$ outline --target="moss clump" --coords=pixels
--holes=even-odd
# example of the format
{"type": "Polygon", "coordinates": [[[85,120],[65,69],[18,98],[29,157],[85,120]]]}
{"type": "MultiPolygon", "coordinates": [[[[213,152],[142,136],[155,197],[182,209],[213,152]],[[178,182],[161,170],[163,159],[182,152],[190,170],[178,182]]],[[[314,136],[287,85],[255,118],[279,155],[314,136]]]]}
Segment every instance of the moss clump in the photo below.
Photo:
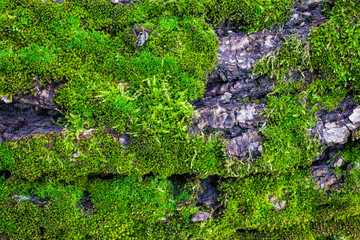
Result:
{"type": "Polygon", "coordinates": [[[295,168],[311,164],[315,156],[321,153],[318,146],[318,142],[316,138],[310,136],[309,129],[315,125],[315,118],[313,114],[315,109],[308,109],[306,105],[300,103],[301,99],[297,100],[293,93],[279,97],[277,96],[270,96],[265,115],[268,119],[267,125],[262,132],[265,136],[264,149],[264,154],[258,163],[262,166],[269,170],[282,171],[286,171],[290,168],[295,168]]]}
{"type": "Polygon", "coordinates": [[[85,137],[82,130],[78,133],[71,131],[62,133],[58,135],[50,135],[30,138],[0,145],[1,149],[0,156],[2,160],[0,169],[9,171],[16,177],[32,181],[45,177],[50,179],[71,182],[83,181],[89,175],[119,174],[123,175],[142,174],[152,173],[163,178],[174,174],[193,173],[204,178],[210,175],[227,175],[226,169],[223,163],[224,155],[222,149],[222,144],[218,138],[205,138],[201,136],[189,138],[185,142],[175,141],[168,135],[150,136],[145,139],[139,136],[132,139],[132,144],[128,147],[121,145],[118,140],[105,129],[98,129],[90,132],[85,137]]]}
{"type": "Polygon", "coordinates": [[[340,0],[342,1],[336,1],[329,14],[329,21],[312,31],[311,38],[311,49],[312,63],[316,68],[320,70],[325,74],[332,75],[336,78],[340,79],[344,87],[359,94],[359,85],[357,80],[360,76],[359,67],[359,54],[358,50],[360,34],[359,33],[360,5],[358,1],[349,0],[351,1],[340,0]]]}
{"type": "Polygon", "coordinates": [[[1,182],[2,195],[0,205],[0,226],[1,232],[14,239],[38,238],[55,239],[94,239],[103,238],[108,239],[125,238],[144,238],[149,235],[158,224],[174,214],[176,201],[173,200],[169,180],[160,180],[150,177],[144,178],[134,176],[121,179],[107,180],[96,180],[88,182],[86,186],[65,185],[57,182],[36,183],[12,182],[14,181],[1,182]],[[84,194],[89,194],[91,203],[83,205],[84,194]]]}
{"type": "Polygon", "coordinates": [[[80,139],[78,135],[71,133],[60,135],[53,135],[29,138],[25,140],[15,143],[10,142],[7,147],[11,156],[10,168],[6,168],[16,176],[29,180],[36,180],[42,177],[50,177],[68,182],[81,180],[91,174],[112,173],[122,173],[130,171],[132,162],[136,157],[123,147],[120,143],[114,138],[105,132],[99,130],[93,133],[88,140],[84,139],[80,139]]]}
{"type": "MultiPolygon", "coordinates": [[[[360,203],[355,196],[358,192],[353,195],[355,199],[351,200],[348,196],[349,192],[343,191],[328,193],[322,190],[316,190],[308,170],[297,170],[292,173],[277,175],[272,175],[260,174],[236,180],[232,179],[222,182],[220,189],[223,193],[222,197],[222,201],[225,205],[224,211],[218,219],[219,232],[237,236],[246,235],[247,230],[255,230],[254,237],[258,234],[264,238],[268,235],[275,239],[281,239],[287,235],[289,240],[292,234],[295,236],[300,234],[304,237],[311,236],[313,237],[318,236],[342,233],[346,228],[340,231],[342,223],[337,229],[336,222],[343,222],[349,229],[353,229],[358,224],[349,220],[349,216],[358,217],[360,212],[357,209],[360,203]],[[276,204],[286,201],[282,210],[276,210],[276,204]],[[276,203],[270,201],[270,195],[276,199],[276,203]],[[245,230],[242,232],[235,232],[235,228],[245,230]],[[323,225],[323,229],[319,229],[317,224],[323,225]],[[331,227],[324,226],[328,223],[331,227]]],[[[351,181],[346,178],[345,183],[350,185],[351,181]]],[[[251,231],[247,233],[251,236],[251,231]]]]}
{"type": "Polygon", "coordinates": [[[242,1],[230,0],[232,1],[216,0],[200,0],[190,1],[182,0],[178,1],[164,0],[160,1],[144,1],[138,11],[139,18],[146,16],[186,16],[191,15],[205,18],[208,21],[215,27],[223,26],[225,22],[231,22],[236,26],[245,31],[250,32],[254,32],[261,29],[273,27],[277,24],[283,23],[289,16],[295,0],[270,0],[262,1],[258,0],[254,1],[250,1],[246,0],[242,1]]]}
{"type": "MultiPolygon", "coordinates": [[[[205,21],[197,16],[148,16],[137,20],[137,13],[142,4],[134,4],[130,6],[115,6],[105,1],[86,2],[80,0],[56,4],[29,0],[16,7],[9,2],[5,2],[3,21],[8,21],[10,29],[18,28],[24,35],[27,41],[20,41],[17,36],[4,35],[0,40],[2,47],[0,94],[10,96],[22,92],[36,92],[35,75],[45,87],[49,82],[65,82],[55,94],[54,100],[60,105],[65,118],[59,122],[71,130],[70,135],[81,129],[104,127],[114,129],[119,135],[126,131],[133,139],[132,144],[127,151],[114,150],[111,158],[116,160],[103,162],[109,155],[100,150],[102,145],[107,147],[112,145],[105,139],[92,140],[92,145],[98,152],[96,160],[82,159],[79,170],[72,170],[71,152],[80,151],[82,143],[74,143],[74,135],[68,138],[57,137],[59,145],[49,147],[50,155],[45,153],[44,142],[54,141],[43,137],[26,140],[20,144],[29,144],[33,156],[27,156],[29,152],[19,151],[17,146],[12,146],[14,152],[18,154],[15,158],[16,172],[31,179],[62,170],[63,176],[57,175],[60,179],[69,180],[92,173],[118,171],[122,173],[131,173],[135,171],[142,174],[153,172],[158,175],[167,176],[171,174],[196,171],[201,172],[203,176],[220,172],[223,158],[221,151],[222,143],[220,139],[212,139],[208,141],[203,137],[189,137],[188,129],[195,115],[195,111],[188,101],[202,96],[207,73],[214,67],[216,60],[217,41],[215,33],[205,21]],[[141,31],[149,33],[149,38],[143,46],[137,46],[137,37],[141,31]],[[57,156],[65,148],[65,158],[57,156]],[[31,161],[35,154],[39,158],[35,161],[31,161]],[[129,164],[137,158],[138,164],[129,164]],[[16,83],[9,85],[9,79],[16,83]],[[23,24],[29,20],[33,24],[23,24]]],[[[85,153],[86,158],[94,153],[85,153]]],[[[120,147],[115,144],[109,149],[120,147]]]]}

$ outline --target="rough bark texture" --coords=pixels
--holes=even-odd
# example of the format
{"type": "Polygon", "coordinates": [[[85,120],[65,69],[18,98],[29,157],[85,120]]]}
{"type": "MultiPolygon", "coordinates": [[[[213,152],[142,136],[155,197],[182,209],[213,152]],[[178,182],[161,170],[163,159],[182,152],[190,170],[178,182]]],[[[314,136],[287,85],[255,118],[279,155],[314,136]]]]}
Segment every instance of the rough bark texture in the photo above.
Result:
{"type": "Polygon", "coordinates": [[[61,116],[61,113],[57,110],[58,106],[53,100],[55,90],[59,87],[59,83],[53,83],[47,86],[42,86],[41,82],[36,80],[36,90],[35,94],[19,94],[10,99],[6,97],[2,97],[0,103],[0,139],[8,141],[23,137],[29,137],[33,135],[53,133],[58,133],[64,128],[56,124],[57,119],[61,116]]]}
{"type": "MultiPolygon", "coordinates": [[[[277,29],[249,34],[240,32],[225,34],[221,31],[217,31],[219,36],[220,44],[218,52],[219,56],[218,64],[208,81],[203,99],[199,99],[193,102],[200,117],[194,122],[192,132],[199,132],[207,130],[213,130],[222,131],[229,144],[229,155],[239,157],[244,160],[261,155],[263,148],[261,142],[262,139],[258,129],[264,123],[264,119],[260,115],[261,111],[264,110],[265,105],[254,101],[263,102],[263,98],[274,89],[274,83],[270,77],[266,76],[252,76],[252,70],[257,62],[267,53],[281,47],[284,42],[289,35],[296,33],[301,40],[305,40],[313,27],[318,26],[326,20],[322,14],[318,4],[310,4],[305,8],[298,8],[293,14],[291,19],[281,27],[277,29]]],[[[311,72],[307,75],[311,79],[311,72]]]]}
{"type": "Polygon", "coordinates": [[[357,138],[355,130],[356,131],[360,125],[360,120],[359,122],[360,114],[360,106],[354,101],[350,99],[346,99],[339,104],[338,108],[333,110],[329,112],[324,110],[316,114],[321,119],[317,121],[317,130],[321,140],[322,144],[326,145],[331,146],[338,144],[342,145],[346,143],[351,135],[353,139],[357,138]]]}
{"type": "Polygon", "coordinates": [[[18,138],[24,137],[28,137],[34,135],[41,134],[56,133],[60,132],[63,128],[55,123],[59,114],[54,110],[48,110],[35,105],[15,101],[8,104],[0,102],[0,138],[7,141],[14,140],[18,138]]]}

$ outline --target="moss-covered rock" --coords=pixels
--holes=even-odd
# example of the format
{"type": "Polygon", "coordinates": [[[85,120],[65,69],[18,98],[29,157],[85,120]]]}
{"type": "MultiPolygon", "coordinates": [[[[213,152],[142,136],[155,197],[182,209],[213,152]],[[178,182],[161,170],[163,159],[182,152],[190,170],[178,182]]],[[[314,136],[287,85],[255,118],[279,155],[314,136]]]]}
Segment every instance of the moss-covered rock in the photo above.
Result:
{"type": "Polygon", "coordinates": [[[337,1],[326,9],[327,23],[320,14],[319,5],[304,5],[292,11],[294,1],[233,1],[211,0],[181,1],[128,1],[115,5],[108,1],[71,0],[59,4],[52,1],[24,0],[0,0],[0,81],[1,113],[11,113],[18,121],[13,125],[10,115],[0,116],[0,134],[4,138],[0,145],[0,237],[13,239],[294,239],[359,238],[359,149],[356,110],[357,103],[349,100],[339,103],[347,97],[358,99],[357,69],[358,5],[356,1],[337,1]],[[352,136],[323,151],[313,130],[316,122],[330,123],[345,129],[352,127],[352,136]],[[223,28],[220,44],[220,61],[225,60],[225,65],[218,64],[216,74],[210,74],[216,65],[219,42],[213,29],[223,28]],[[283,30],[259,32],[249,35],[238,30],[252,32],[276,26],[288,19],[283,30]],[[229,157],[229,148],[240,155],[229,157]],[[291,38],[279,39],[280,33],[291,38]],[[293,28],[300,36],[291,35],[293,28]],[[5,139],[5,132],[14,134],[5,139]],[[229,29],[237,32],[227,36],[229,29]],[[30,118],[18,119],[23,114],[30,118]],[[238,58],[234,66],[232,57],[238,58]],[[350,108],[343,103],[352,102],[350,108]]]}

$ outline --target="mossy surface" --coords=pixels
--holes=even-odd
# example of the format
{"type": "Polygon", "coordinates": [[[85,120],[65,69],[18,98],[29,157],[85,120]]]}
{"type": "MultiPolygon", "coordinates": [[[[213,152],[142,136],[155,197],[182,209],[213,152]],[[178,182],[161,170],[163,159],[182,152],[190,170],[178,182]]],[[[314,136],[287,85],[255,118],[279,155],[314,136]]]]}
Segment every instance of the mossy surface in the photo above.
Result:
{"type": "Polygon", "coordinates": [[[281,49],[268,55],[259,62],[254,73],[271,75],[277,79],[277,87],[268,96],[264,114],[267,120],[261,131],[264,137],[264,152],[261,158],[246,166],[239,160],[231,170],[228,165],[229,160],[224,151],[226,144],[221,135],[195,136],[189,134],[189,128],[196,114],[189,101],[203,96],[207,76],[216,64],[218,43],[213,29],[230,22],[242,30],[250,32],[273,27],[289,18],[294,1],[229,1],[215,0],[177,1],[145,1],[128,6],[114,5],[105,1],[89,1],[75,0],[61,4],[31,0],[0,0],[0,95],[11,97],[20,93],[35,93],[37,89],[36,76],[44,87],[53,81],[62,84],[55,94],[54,101],[59,104],[63,117],[58,123],[66,128],[62,133],[45,135],[1,143],[0,150],[0,189],[0,235],[13,239],[320,239],[334,238],[359,239],[360,196],[359,191],[359,143],[354,141],[346,147],[343,156],[348,165],[347,169],[335,168],[336,173],[345,176],[338,190],[328,192],[316,189],[308,167],[315,156],[321,152],[316,138],[309,136],[308,129],[314,126],[315,119],[314,112],[322,108],[333,109],[343,99],[350,96],[359,99],[358,69],[359,5],[357,1],[338,0],[329,10],[329,20],[323,25],[313,30],[308,42],[302,42],[295,37],[290,38],[281,49]],[[199,180],[211,175],[219,175],[220,208],[212,209],[208,206],[196,206],[196,197],[201,189],[199,180]],[[311,82],[292,79],[290,72],[318,70],[320,75],[311,82]],[[211,212],[213,217],[202,222],[192,222],[190,218],[200,210],[211,212]],[[276,210],[268,195],[275,196],[277,202],[286,201],[285,210],[276,210]],[[139,32],[147,32],[150,38],[141,46],[137,45],[139,32]],[[127,133],[131,140],[129,146],[121,145],[117,136],[127,133]],[[181,174],[188,177],[186,181],[178,183],[169,177],[181,174]],[[10,171],[10,177],[5,177],[4,171],[10,171]],[[90,133],[83,137],[85,131],[90,133]]]}

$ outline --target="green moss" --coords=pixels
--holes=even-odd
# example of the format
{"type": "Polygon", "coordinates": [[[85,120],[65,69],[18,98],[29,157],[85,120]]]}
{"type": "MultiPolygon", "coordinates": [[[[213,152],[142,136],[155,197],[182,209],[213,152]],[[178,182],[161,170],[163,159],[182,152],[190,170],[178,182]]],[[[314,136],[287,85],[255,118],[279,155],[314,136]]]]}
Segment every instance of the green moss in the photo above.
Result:
{"type": "Polygon", "coordinates": [[[280,48],[274,51],[269,52],[256,64],[253,70],[253,74],[266,74],[279,79],[289,78],[289,73],[292,71],[300,71],[306,69],[312,71],[309,50],[309,42],[303,43],[298,39],[296,35],[291,35],[284,43],[280,48]]]}
{"type": "Polygon", "coordinates": [[[175,1],[166,0],[156,1],[152,1],[144,1],[137,11],[137,16],[141,19],[148,15],[152,17],[157,16],[187,16],[191,15],[205,18],[215,26],[219,26],[223,25],[225,21],[230,21],[243,30],[250,32],[254,32],[266,28],[274,27],[279,23],[283,23],[288,18],[294,2],[293,0],[279,1],[280,0],[258,1],[241,1],[205,0],[185,1],[187,0],[175,1]]]}
{"type": "MultiPolygon", "coordinates": [[[[359,201],[345,197],[349,192],[343,191],[328,194],[321,190],[317,190],[307,170],[298,170],[293,173],[280,175],[266,175],[260,174],[236,180],[230,179],[221,184],[220,190],[224,193],[221,198],[225,208],[224,212],[218,220],[221,231],[225,231],[229,234],[234,234],[230,231],[235,229],[254,230],[259,233],[263,232],[275,239],[280,239],[292,232],[293,236],[297,234],[301,234],[313,236],[318,236],[324,234],[345,232],[346,226],[343,230],[339,227],[337,231],[325,226],[327,222],[333,229],[337,222],[348,222],[352,216],[359,216],[359,212],[357,209],[359,205],[359,201]],[[286,201],[285,210],[274,210],[274,204],[269,201],[269,195],[277,198],[277,202],[286,201]],[[323,229],[319,231],[313,223],[324,224],[323,229]],[[316,229],[317,233],[312,232],[316,229]],[[287,233],[287,230],[293,229],[287,233]]],[[[354,222],[348,225],[351,229],[355,226],[354,222]]]]}
{"type": "Polygon", "coordinates": [[[171,190],[169,181],[160,181],[150,178],[146,178],[143,180],[132,177],[131,178],[121,179],[109,182],[99,181],[95,181],[89,185],[89,193],[91,194],[94,205],[97,211],[93,218],[94,226],[94,233],[89,233],[100,237],[112,239],[121,237],[136,238],[144,238],[151,233],[153,228],[162,221],[171,216],[175,210],[171,195],[171,190]]]}
{"type": "Polygon", "coordinates": [[[53,135],[29,138],[25,140],[14,143],[10,143],[7,145],[10,151],[12,161],[10,168],[4,168],[9,170],[16,176],[30,180],[35,180],[46,176],[69,182],[72,181],[78,181],[86,177],[90,174],[113,173],[120,173],[130,172],[132,167],[131,163],[136,157],[123,147],[120,143],[114,138],[105,132],[99,130],[93,133],[87,141],[78,137],[79,136],[72,133],[57,135],[53,135]]]}
{"type": "Polygon", "coordinates": [[[33,181],[45,177],[51,179],[72,182],[83,181],[88,175],[112,174],[121,175],[144,174],[152,173],[163,178],[174,174],[193,173],[204,178],[212,174],[228,175],[224,161],[225,157],[222,148],[222,141],[218,138],[200,136],[187,138],[175,137],[164,134],[158,135],[133,137],[129,147],[125,147],[119,143],[117,139],[111,135],[104,129],[97,129],[84,136],[83,130],[77,133],[73,131],[63,132],[61,134],[33,137],[1,145],[1,160],[0,170],[9,170],[15,177],[33,181]]]}
{"type": "Polygon", "coordinates": [[[57,239],[96,239],[100,238],[107,239],[113,239],[126,237],[142,239],[151,234],[155,226],[173,215],[175,211],[175,202],[172,198],[172,193],[169,181],[165,180],[160,181],[151,177],[143,179],[134,176],[121,179],[107,180],[97,180],[89,182],[85,188],[72,185],[65,185],[57,182],[37,183],[32,185],[16,182],[1,182],[2,194],[0,205],[0,231],[13,239],[34,239],[38,238],[57,239]],[[85,209],[81,203],[85,189],[89,195],[90,193],[93,210],[85,209]],[[37,197],[33,199],[41,199],[46,202],[41,206],[30,200],[19,200],[21,196],[30,199],[32,195],[37,197]],[[14,195],[19,198],[13,199],[14,195]]]}
{"type": "Polygon", "coordinates": [[[316,189],[307,166],[320,151],[317,140],[308,136],[308,129],[314,126],[314,112],[321,108],[333,109],[344,97],[358,95],[358,55],[356,51],[346,52],[357,47],[358,4],[354,1],[337,1],[330,13],[328,22],[312,32],[309,42],[300,42],[294,35],[277,51],[270,53],[257,64],[254,73],[271,75],[277,78],[277,87],[269,96],[264,115],[268,120],[261,130],[264,137],[264,156],[246,165],[227,159],[223,151],[226,146],[220,135],[202,136],[189,136],[188,129],[195,116],[194,108],[187,102],[202,96],[207,75],[216,64],[217,39],[212,29],[229,22],[247,32],[272,27],[288,18],[294,1],[236,1],[208,0],[186,1],[144,1],[127,6],[115,6],[108,2],[75,0],[61,4],[32,0],[0,1],[0,95],[12,96],[21,92],[32,93],[36,92],[35,75],[44,86],[51,82],[66,82],[56,91],[54,99],[60,106],[64,118],[58,122],[66,127],[62,133],[38,136],[0,144],[0,170],[10,170],[11,178],[0,177],[0,233],[12,239],[245,239],[324,239],[331,236],[343,236],[353,239],[359,238],[359,205],[358,145],[356,141],[343,152],[344,160],[350,163],[347,169],[338,168],[334,171],[345,176],[338,191],[326,192],[316,189]],[[191,216],[199,210],[213,212],[208,206],[195,206],[201,179],[214,174],[223,177],[234,177],[220,180],[220,200],[222,204],[215,212],[212,219],[197,223],[191,222],[191,216]],[[291,71],[314,70],[320,71],[321,76],[308,83],[291,79],[291,71]],[[112,134],[114,129],[117,134],[128,133],[131,138],[131,145],[124,148],[112,134]],[[165,178],[175,174],[194,174],[186,182],[172,183],[165,178]],[[269,195],[288,202],[283,210],[274,210],[269,195]],[[143,46],[137,46],[137,34],[141,31],[149,32],[149,38],[143,46]],[[85,194],[92,201],[93,209],[81,205],[85,194]],[[34,196],[47,202],[43,206],[34,204],[34,196]],[[108,180],[90,179],[98,176],[117,177],[108,180]],[[86,137],[83,130],[95,128],[86,137]]]}
{"type": "Polygon", "coordinates": [[[359,54],[358,50],[360,34],[359,33],[360,5],[358,1],[336,1],[334,6],[331,10],[328,22],[313,30],[310,38],[311,44],[311,53],[313,65],[325,74],[328,74],[340,79],[344,87],[358,94],[359,90],[359,85],[357,80],[359,76],[359,54]]]}
{"type": "Polygon", "coordinates": [[[264,144],[264,154],[258,162],[259,165],[271,171],[287,171],[287,169],[311,164],[315,156],[321,153],[318,145],[318,141],[314,136],[310,136],[309,129],[315,126],[315,118],[313,114],[316,108],[308,109],[306,105],[301,103],[302,98],[298,100],[296,94],[288,94],[280,97],[274,96],[271,96],[269,98],[265,115],[267,119],[267,124],[262,131],[265,137],[264,144]]]}

